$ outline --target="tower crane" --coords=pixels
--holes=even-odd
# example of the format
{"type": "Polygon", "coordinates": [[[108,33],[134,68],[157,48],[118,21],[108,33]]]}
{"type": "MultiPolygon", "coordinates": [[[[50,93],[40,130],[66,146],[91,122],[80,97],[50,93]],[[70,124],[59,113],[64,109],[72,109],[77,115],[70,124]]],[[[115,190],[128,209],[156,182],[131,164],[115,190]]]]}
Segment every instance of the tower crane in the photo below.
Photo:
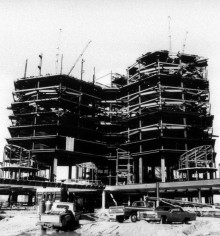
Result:
{"type": "Polygon", "coordinates": [[[74,64],[70,70],[68,74],[69,76],[76,65],[77,63],[83,55],[86,50],[87,49],[89,45],[92,41],[90,40],[84,48],[79,56],[76,60],[74,64]]]}

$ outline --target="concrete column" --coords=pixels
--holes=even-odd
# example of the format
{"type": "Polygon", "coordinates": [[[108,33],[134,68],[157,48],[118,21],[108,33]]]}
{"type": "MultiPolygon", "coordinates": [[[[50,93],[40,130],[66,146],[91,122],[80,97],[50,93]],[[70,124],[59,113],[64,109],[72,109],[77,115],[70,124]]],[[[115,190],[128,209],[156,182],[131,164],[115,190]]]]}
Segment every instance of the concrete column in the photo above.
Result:
{"type": "Polygon", "coordinates": [[[63,202],[67,202],[68,198],[68,191],[67,193],[68,189],[64,187],[62,189],[61,187],[61,192],[60,201],[63,202]]]}
{"type": "Polygon", "coordinates": [[[77,166],[75,166],[75,171],[76,169],[75,174],[75,178],[78,179],[79,177],[79,167],[77,166]]]}
{"type": "Polygon", "coordinates": [[[79,167],[79,178],[82,179],[83,179],[83,168],[81,167],[79,167]]]}
{"type": "Polygon", "coordinates": [[[155,179],[155,166],[152,166],[152,178],[155,179]]]}
{"type": "Polygon", "coordinates": [[[200,179],[199,178],[199,175],[197,169],[196,171],[196,180],[200,179]]]}
{"type": "Polygon", "coordinates": [[[138,174],[137,176],[138,170],[138,160],[134,160],[133,165],[134,170],[134,174],[133,179],[134,183],[138,183],[138,174]]]}
{"type": "Polygon", "coordinates": [[[12,192],[10,192],[8,196],[8,205],[10,208],[11,204],[12,196],[12,192]]]}
{"type": "Polygon", "coordinates": [[[140,184],[143,183],[143,158],[140,157],[139,160],[139,182],[140,184]]]}
{"type": "Polygon", "coordinates": [[[170,170],[170,179],[173,180],[174,180],[174,169],[172,167],[170,170]]]}
{"type": "Polygon", "coordinates": [[[190,178],[190,174],[188,169],[187,171],[187,179],[189,182],[190,178]]]}
{"type": "Polygon", "coordinates": [[[54,181],[55,183],[57,176],[57,168],[58,160],[59,159],[55,158],[53,160],[52,172],[51,181],[54,181]]]}
{"type": "Polygon", "coordinates": [[[205,199],[205,203],[208,204],[209,204],[209,198],[206,194],[205,199]]]}
{"type": "Polygon", "coordinates": [[[104,189],[103,191],[102,196],[102,209],[105,209],[106,205],[105,204],[106,193],[104,189]]]}
{"type": "Polygon", "coordinates": [[[70,164],[68,171],[68,179],[72,179],[72,166],[70,164]]]}
{"type": "MultiPolygon", "coordinates": [[[[109,184],[111,186],[112,185],[112,176],[111,176],[111,169],[109,173],[109,184]]],[[[93,180],[93,171],[92,171],[92,180],[93,180]]],[[[93,170],[93,169],[92,169],[93,170]]]]}
{"type": "Polygon", "coordinates": [[[171,178],[170,177],[170,168],[172,167],[168,166],[167,167],[167,181],[169,182],[171,178]]]}
{"type": "Polygon", "coordinates": [[[202,203],[201,190],[202,189],[198,189],[198,195],[199,203],[202,203]]]}
{"type": "Polygon", "coordinates": [[[18,173],[18,180],[22,179],[21,178],[21,172],[19,168],[18,173]]]}
{"type": "Polygon", "coordinates": [[[28,206],[29,206],[33,205],[32,200],[33,196],[32,193],[29,193],[28,198],[28,206]]]}
{"type": "Polygon", "coordinates": [[[192,197],[188,196],[188,201],[192,202],[192,197]]]}
{"type": "Polygon", "coordinates": [[[33,194],[34,200],[33,204],[36,205],[37,201],[37,197],[36,192],[33,194]]]}
{"type": "Polygon", "coordinates": [[[13,203],[17,203],[18,195],[17,193],[13,192],[12,193],[11,200],[13,203]]]}
{"type": "Polygon", "coordinates": [[[209,204],[213,204],[213,195],[208,197],[208,202],[209,204]]]}
{"type": "Polygon", "coordinates": [[[129,196],[128,194],[128,206],[131,206],[130,194],[129,196]]]}
{"type": "Polygon", "coordinates": [[[84,167],[83,166],[82,171],[83,175],[82,173],[83,177],[81,178],[86,179],[86,167],[84,167]]]}
{"type": "Polygon", "coordinates": [[[211,179],[210,176],[210,172],[207,171],[207,179],[211,179]]]}
{"type": "Polygon", "coordinates": [[[209,199],[210,204],[213,204],[213,191],[211,187],[210,189],[210,193],[211,191],[209,199]]]}
{"type": "Polygon", "coordinates": [[[162,155],[161,160],[161,181],[164,182],[165,182],[165,159],[162,155]]]}
{"type": "MultiPolygon", "coordinates": [[[[159,198],[160,196],[159,191],[160,193],[159,188],[159,182],[156,182],[156,197],[159,198]]],[[[160,206],[159,205],[159,200],[157,200],[156,203],[156,207],[160,206]]]]}

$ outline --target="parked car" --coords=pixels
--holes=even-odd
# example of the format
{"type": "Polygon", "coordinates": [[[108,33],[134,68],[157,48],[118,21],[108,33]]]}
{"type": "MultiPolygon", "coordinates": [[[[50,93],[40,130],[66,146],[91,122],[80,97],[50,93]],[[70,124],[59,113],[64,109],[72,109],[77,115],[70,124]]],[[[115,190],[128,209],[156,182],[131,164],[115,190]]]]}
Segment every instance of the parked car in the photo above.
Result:
{"type": "Polygon", "coordinates": [[[188,223],[190,221],[196,220],[196,213],[185,211],[180,207],[175,207],[165,206],[161,206],[163,207],[158,207],[154,210],[150,211],[139,211],[137,214],[137,219],[142,220],[159,222],[163,224],[167,223],[178,222],[188,223]]]}

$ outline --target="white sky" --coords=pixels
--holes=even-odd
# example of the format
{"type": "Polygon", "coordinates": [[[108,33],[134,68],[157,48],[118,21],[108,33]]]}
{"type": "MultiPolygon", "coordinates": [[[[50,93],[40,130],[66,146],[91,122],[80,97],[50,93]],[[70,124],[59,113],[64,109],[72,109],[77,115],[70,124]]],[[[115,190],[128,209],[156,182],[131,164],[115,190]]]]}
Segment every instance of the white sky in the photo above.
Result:
{"type": "MultiPolygon", "coordinates": [[[[214,0],[110,0],[22,0],[0,0],[0,102],[0,161],[2,156],[5,138],[10,136],[6,128],[10,123],[8,116],[11,112],[6,109],[12,101],[13,81],[23,76],[26,58],[28,61],[27,76],[38,75],[39,54],[43,52],[43,59],[42,74],[55,73],[55,64],[60,28],[62,29],[60,52],[64,54],[63,72],[67,74],[77,58],[89,40],[93,40],[84,55],[85,62],[84,67],[84,80],[92,80],[93,68],[96,68],[97,77],[105,74],[111,71],[125,74],[126,68],[134,63],[139,56],[149,51],[169,49],[168,30],[168,16],[171,16],[172,45],[173,51],[181,51],[186,31],[189,31],[186,42],[185,53],[195,54],[209,58],[209,75],[212,109],[212,113],[215,117],[214,122],[214,134],[220,135],[220,97],[219,93],[220,87],[218,67],[220,69],[220,0],[214,0]]],[[[80,60],[71,74],[80,77],[80,60]]],[[[217,139],[215,150],[220,153],[220,144],[217,139]]],[[[220,162],[220,154],[216,157],[220,162]]]]}

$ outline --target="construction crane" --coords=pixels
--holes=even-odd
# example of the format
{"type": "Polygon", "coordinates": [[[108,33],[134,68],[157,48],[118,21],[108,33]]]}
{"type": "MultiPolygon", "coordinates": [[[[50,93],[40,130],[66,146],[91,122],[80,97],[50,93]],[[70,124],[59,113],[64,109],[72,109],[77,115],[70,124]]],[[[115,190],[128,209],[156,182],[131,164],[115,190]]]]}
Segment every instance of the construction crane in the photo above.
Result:
{"type": "Polygon", "coordinates": [[[90,40],[85,47],[79,56],[76,60],[74,64],[70,70],[68,74],[69,75],[70,75],[72,71],[80,59],[81,58],[88,47],[89,45],[92,41],[90,40]]]}
{"type": "Polygon", "coordinates": [[[182,53],[184,53],[185,49],[187,36],[188,32],[186,31],[184,40],[183,44],[182,53]]]}

